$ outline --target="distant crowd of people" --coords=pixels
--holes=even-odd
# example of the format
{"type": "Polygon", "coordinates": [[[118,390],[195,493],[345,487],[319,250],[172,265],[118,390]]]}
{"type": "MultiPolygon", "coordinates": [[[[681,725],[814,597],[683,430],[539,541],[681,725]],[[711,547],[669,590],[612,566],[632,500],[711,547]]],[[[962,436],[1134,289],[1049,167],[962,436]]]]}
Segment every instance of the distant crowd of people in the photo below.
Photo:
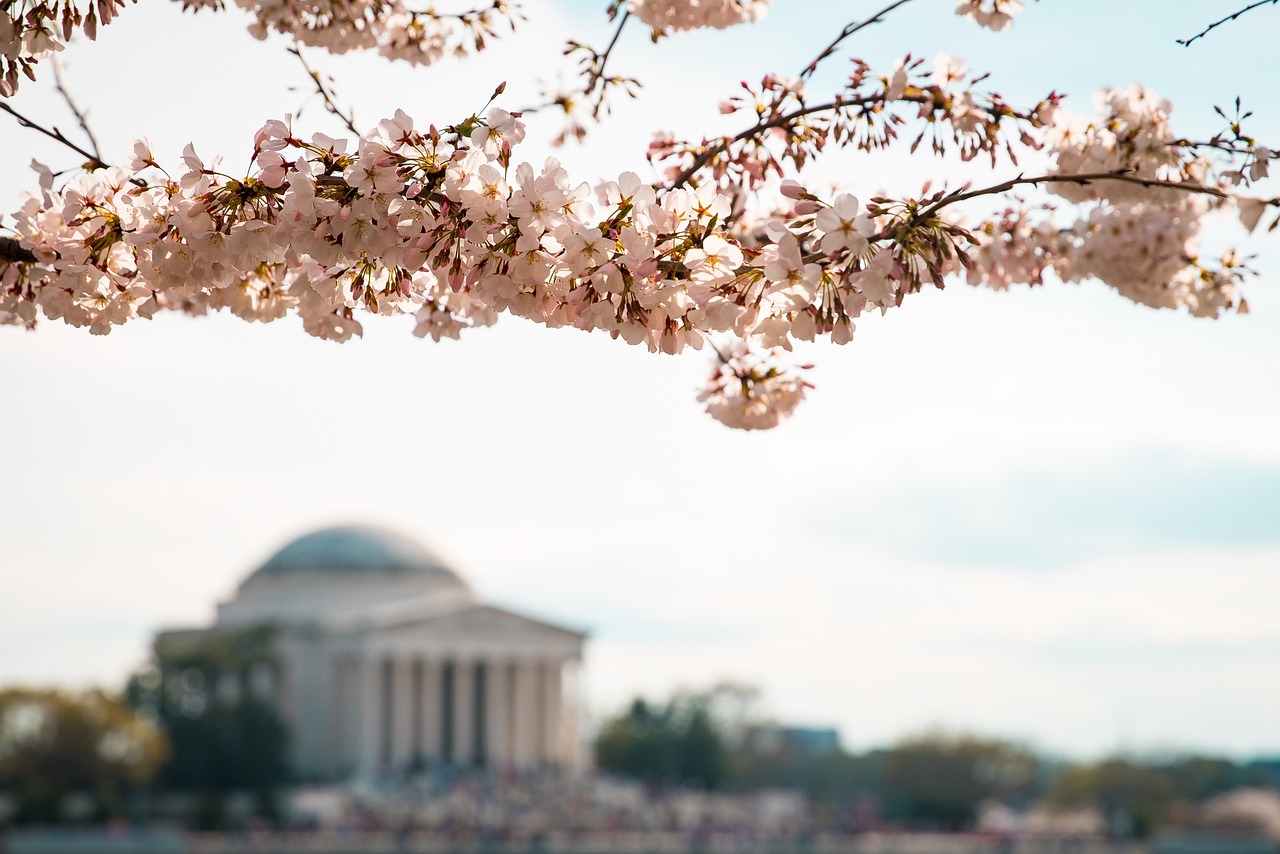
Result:
{"type": "Polygon", "coordinates": [[[533,851],[656,852],[749,852],[826,849],[832,842],[876,830],[880,824],[873,800],[856,798],[838,809],[816,808],[799,792],[776,790],[729,793],[653,786],[630,780],[598,776],[538,775],[437,779],[423,778],[394,787],[359,789],[303,789],[295,792],[288,807],[295,831],[309,831],[349,838],[374,835],[393,839],[399,848],[429,850],[431,840],[446,840],[457,850],[485,849],[533,851]]]}
{"type": "Polygon", "coordinates": [[[609,849],[647,848],[654,839],[663,838],[681,848],[713,849],[728,844],[735,852],[803,841],[817,831],[808,802],[798,793],[774,791],[730,794],[659,788],[610,778],[549,775],[515,775],[502,777],[466,777],[445,781],[420,781],[392,789],[347,794],[299,791],[290,811],[299,827],[334,830],[347,835],[373,831],[391,832],[401,838],[426,837],[446,838],[460,844],[476,843],[550,850],[587,843],[606,843],[609,849]]]}

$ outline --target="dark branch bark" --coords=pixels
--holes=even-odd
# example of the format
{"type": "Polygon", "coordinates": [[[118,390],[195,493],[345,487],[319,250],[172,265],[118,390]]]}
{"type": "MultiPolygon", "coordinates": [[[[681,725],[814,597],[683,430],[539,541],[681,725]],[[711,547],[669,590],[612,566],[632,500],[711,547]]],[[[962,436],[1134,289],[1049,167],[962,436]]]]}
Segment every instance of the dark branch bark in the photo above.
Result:
{"type": "Polygon", "coordinates": [[[977,190],[952,192],[912,216],[910,221],[916,223],[924,221],[946,206],[974,198],[1002,193],[1021,185],[1038,185],[1044,183],[1067,183],[1086,184],[1103,181],[1115,181],[1134,184],[1150,188],[1165,188],[1213,196],[1224,199],[1229,198],[1229,194],[1217,188],[1189,182],[1144,178],[1123,171],[1068,174],[1053,174],[1030,177],[1020,177],[977,190]]]}
{"type": "Polygon", "coordinates": [[[37,261],[36,256],[29,250],[23,247],[16,239],[0,236],[0,262],[16,263],[28,263],[37,261]]]}
{"type": "Polygon", "coordinates": [[[98,141],[88,123],[87,114],[81,110],[73,98],[63,79],[61,63],[55,53],[51,61],[56,87],[83,130],[89,142],[95,157],[101,162],[101,149],[98,141]]]}
{"type": "Polygon", "coordinates": [[[1268,4],[1273,5],[1280,1],[1280,0],[1256,0],[1256,1],[1223,18],[1212,23],[1200,32],[1189,38],[1176,40],[1177,43],[1185,47],[1204,37],[1214,29],[1229,22],[1233,21],[1252,10],[1268,4]]]}
{"type": "Polygon", "coordinates": [[[310,78],[317,92],[323,100],[326,110],[340,120],[355,137],[359,138],[361,134],[354,123],[354,114],[349,111],[343,111],[337,104],[324,84],[322,77],[318,71],[312,67],[302,54],[300,47],[295,45],[286,49],[297,57],[310,78]]]}
{"type": "Polygon", "coordinates": [[[876,23],[882,22],[888,13],[911,0],[896,0],[869,18],[859,21],[852,22],[843,29],[831,43],[818,54],[800,74],[801,78],[807,78],[814,73],[821,62],[833,54],[839,45],[846,39],[861,30],[876,23]]]}

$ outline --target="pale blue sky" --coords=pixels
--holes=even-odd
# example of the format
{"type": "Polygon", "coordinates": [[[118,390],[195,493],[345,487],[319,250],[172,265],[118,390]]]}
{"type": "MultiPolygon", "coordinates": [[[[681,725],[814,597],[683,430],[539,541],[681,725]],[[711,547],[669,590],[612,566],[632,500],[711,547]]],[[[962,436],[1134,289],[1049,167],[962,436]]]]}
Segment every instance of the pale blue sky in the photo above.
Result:
{"type": "MultiPolygon", "coordinates": [[[[0,680],[116,684],[140,659],[155,627],[208,620],[214,602],[288,537],[332,521],[381,521],[422,537],[497,601],[592,629],[587,698],[599,714],[632,694],[732,677],[761,685],[768,711],[788,719],[839,725],[849,746],[866,747],[936,724],[1024,737],[1053,750],[1086,754],[1122,747],[1200,747],[1237,753],[1280,752],[1280,629],[1274,615],[1280,602],[1280,298],[1276,239],[1253,240],[1264,275],[1247,288],[1253,314],[1210,322],[1133,306],[1098,284],[996,294],[957,284],[862,324],[851,346],[810,348],[818,389],[790,423],[767,435],[731,433],[701,414],[694,400],[705,357],[658,357],[597,337],[510,321],[439,346],[411,338],[406,322],[369,323],[366,340],[340,346],[305,338],[293,320],[261,328],[224,317],[134,323],[103,340],[50,323],[34,333],[0,329],[0,436],[8,451],[0,491],[0,680]]],[[[1096,85],[1141,80],[1175,100],[1178,125],[1194,136],[1216,129],[1211,107],[1240,95],[1259,112],[1256,131],[1280,141],[1280,111],[1272,110],[1280,11],[1262,10],[1187,50],[1172,42],[1234,7],[1234,2],[1032,2],[1010,33],[990,34],[952,16],[953,0],[916,0],[847,51],[884,66],[903,53],[958,53],[1015,101],[1058,87],[1072,109],[1087,110],[1096,85]]],[[[89,106],[110,158],[141,134],[173,160],[187,141],[239,164],[260,121],[299,106],[304,81],[277,41],[253,42],[236,14],[193,18],[159,2],[127,11],[92,44],[67,52],[67,76],[89,106]],[[146,80],[141,97],[125,81],[146,80]]],[[[614,68],[648,83],[641,101],[619,105],[616,126],[558,154],[582,179],[644,167],[643,150],[656,119],[681,132],[730,129],[714,110],[740,79],[798,69],[847,20],[881,3],[778,0],[767,21],[753,28],[681,36],[654,47],[636,30],[621,43],[614,68]]],[[[564,37],[604,40],[603,2],[532,3],[528,28],[477,63],[406,71],[367,57],[314,57],[369,123],[401,106],[424,122],[450,123],[475,108],[505,78],[512,108],[537,97],[536,76],[555,81],[564,37]]],[[[864,194],[885,187],[911,193],[927,177],[983,176],[984,170],[835,152],[820,174],[864,194]]],[[[0,120],[0,198],[16,199],[32,155],[62,167],[71,161],[32,134],[0,120]]],[[[46,85],[25,84],[13,105],[69,129],[73,126],[46,85]]],[[[542,158],[554,127],[532,123],[526,157],[542,158]]],[[[336,129],[311,101],[300,123],[336,129]]],[[[1211,240],[1241,239],[1225,220],[1211,240]]],[[[815,92],[839,80],[834,70],[814,82],[815,92]]]]}

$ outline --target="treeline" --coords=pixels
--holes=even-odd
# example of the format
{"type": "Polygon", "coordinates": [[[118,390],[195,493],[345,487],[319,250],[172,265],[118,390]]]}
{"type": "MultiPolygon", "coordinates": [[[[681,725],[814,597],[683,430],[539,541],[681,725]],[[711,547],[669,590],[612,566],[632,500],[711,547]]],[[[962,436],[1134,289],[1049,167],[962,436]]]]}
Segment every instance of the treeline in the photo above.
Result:
{"type": "Polygon", "coordinates": [[[155,808],[156,794],[180,793],[185,804],[180,818],[203,830],[226,826],[232,793],[249,793],[255,815],[272,821],[279,817],[278,792],[291,778],[288,762],[288,729],[271,702],[254,694],[250,678],[255,668],[269,666],[272,630],[263,626],[206,641],[156,650],[155,664],[133,675],[120,695],[97,690],[78,692],[20,688],[0,689],[0,824],[99,823],[121,818],[140,818],[155,808]]]}
{"type": "MultiPolygon", "coordinates": [[[[943,732],[921,735],[882,749],[850,754],[820,731],[786,730],[752,714],[753,691],[724,686],[702,693],[684,693],[663,701],[638,699],[601,725],[594,748],[599,770],[633,777],[654,785],[728,791],[780,788],[805,792],[821,825],[850,832],[879,826],[955,830],[973,826],[983,802],[995,801],[1017,809],[1038,805],[1054,811],[1089,807],[1105,818],[1114,834],[1144,836],[1215,795],[1244,787],[1280,788],[1280,760],[1242,763],[1210,756],[1116,757],[1076,764],[1040,754],[1023,743],[943,732]]],[[[136,674],[122,694],[20,689],[0,690],[0,823],[98,822],[135,815],[149,792],[181,792],[194,809],[185,817],[198,827],[224,827],[231,793],[252,794],[258,816],[277,818],[276,793],[289,781],[287,728],[271,705],[252,693],[247,675],[264,662],[268,638],[244,634],[219,647],[166,651],[161,667],[136,674]]]]}
{"type": "Polygon", "coordinates": [[[1118,834],[1144,836],[1177,816],[1180,808],[1241,787],[1280,787],[1280,760],[1239,763],[1226,758],[1202,756],[1116,757],[1078,764],[1046,756],[1019,742],[950,733],[931,733],[908,738],[888,748],[853,754],[839,748],[815,750],[796,739],[786,738],[788,730],[741,715],[741,696],[731,698],[738,714],[726,718],[722,689],[700,693],[684,693],[662,702],[640,699],[603,723],[596,746],[596,762],[602,771],[633,777],[655,784],[733,791],[775,787],[804,791],[828,823],[877,823],[908,828],[957,830],[973,826],[983,802],[996,801],[1018,809],[1038,804],[1053,810],[1096,808],[1118,834]]]}

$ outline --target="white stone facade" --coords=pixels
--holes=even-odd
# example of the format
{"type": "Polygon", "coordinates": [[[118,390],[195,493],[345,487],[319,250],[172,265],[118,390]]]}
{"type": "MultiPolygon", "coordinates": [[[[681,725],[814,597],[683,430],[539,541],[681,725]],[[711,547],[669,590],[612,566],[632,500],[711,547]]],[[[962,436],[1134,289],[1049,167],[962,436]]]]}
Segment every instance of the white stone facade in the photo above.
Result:
{"type": "Polygon", "coordinates": [[[297,777],[310,780],[377,779],[440,766],[504,768],[578,767],[582,760],[575,683],[586,635],[479,602],[464,581],[419,545],[389,532],[360,528],[338,528],[315,532],[289,544],[243,582],[232,600],[219,605],[216,623],[207,630],[162,633],[156,645],[198,643],[203,638],[265,624],[275,626],[271,666],[240,680],[262,696],[270,697],[291,730],[290,758],[297,777]]]}

